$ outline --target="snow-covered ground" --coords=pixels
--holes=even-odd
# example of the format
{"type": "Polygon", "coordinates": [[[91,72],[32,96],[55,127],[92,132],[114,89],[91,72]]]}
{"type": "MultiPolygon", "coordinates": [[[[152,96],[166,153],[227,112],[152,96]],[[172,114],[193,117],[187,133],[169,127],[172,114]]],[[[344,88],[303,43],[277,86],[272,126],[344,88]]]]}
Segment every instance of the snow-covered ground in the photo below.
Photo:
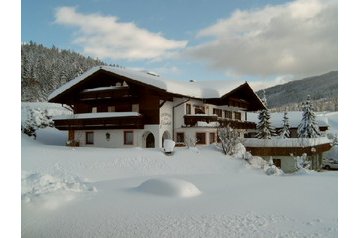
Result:
{"type": "Polygon", "coordinates": [[[173,155],[169,156],[156,149],[144,149],[140,148],[122,149],[65,147],[66,134],[50,127],[39,131],[35,140],[25,135],[21,136],[21,171],[21,229],[22,237],[256,237],[338,237],[338,171],[310,172],[302,171],[296,174],[267,176],[261,168],[263,162],[258,158],[252,159],[252,165],[242,160],[226,156],[215,146],[192,148],[176,148],[173,155]]]}
{"type": "MultiPolygon", "coordinates": [[[[251,167],[245,161],[233,159],[223,155],[216,147],[205,147],[194,149],[176,148],[173,156],[167,156],[158,150],[137,148],[129,149],[75,148],[43,143],[39,134],[37,141],[23,135],[22,140],[22,215],[21,224],[23,237],[338,237],[338,184],[336,171],[275,176],[266,176],[262,170],[251,167]],[[190,196],[181,196],[184,190],[190,196]]],[[[42,134],[47,134],[45,128],[42,134]]]]}

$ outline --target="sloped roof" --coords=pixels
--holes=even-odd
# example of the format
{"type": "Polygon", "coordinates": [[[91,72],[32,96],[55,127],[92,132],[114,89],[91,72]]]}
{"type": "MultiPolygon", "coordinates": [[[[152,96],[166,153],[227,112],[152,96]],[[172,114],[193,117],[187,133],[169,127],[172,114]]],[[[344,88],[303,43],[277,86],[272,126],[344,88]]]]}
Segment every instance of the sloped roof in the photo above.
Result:
{"type": "Polygon", "coordinates": [[[196,81],[192,82],[186,81],[180,81],[167,79],[147,72],[137,71],[129,69],[116,67],[106,66],[96,66],[74,79],[65,84],[50,94],[48,98],[49,101],[59,95],[70,89],[77,84],[98,71],[102,70],[116,74],[122,76],[129,78],[134,81],[149,85],[164,90],[169,93],[177,94],[189,97],[196,98],[204,99],[211,98],[219,98],[230,92],[234,89],[238,87],[244,83],[236,80],[220,80],[196,81]]]}

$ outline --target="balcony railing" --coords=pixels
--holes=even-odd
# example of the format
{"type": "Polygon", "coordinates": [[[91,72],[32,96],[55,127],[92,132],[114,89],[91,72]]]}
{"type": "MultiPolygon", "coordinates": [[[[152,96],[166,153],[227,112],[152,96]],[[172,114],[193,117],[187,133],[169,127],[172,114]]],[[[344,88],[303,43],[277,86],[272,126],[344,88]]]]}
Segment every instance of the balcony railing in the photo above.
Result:
{"type": "Polygon", "coordinates": [[[96,129],[144,129],[144,123],[143,116],[139,114],[137,115],[126,115],[123,113],[88,113],[86,114],[76,114],[66,117],[60,118],[54,118],[55,127],[60,130],[73,130],[96,129]]]}
{"type": "Polygon", "coordinates": [[[238,129],[256,129],[256,123],[252,122],[229,119],[220,118],[216,115],[197,114],[195,115],[185,115],[184,118],[184,122],[186,126],[188,126],[193,127],[198,125],[198,122],[204,122],[209,123],[214,122],[218,122],[218,127],[223,127],[230,126],[231,128],[238,129]]]}

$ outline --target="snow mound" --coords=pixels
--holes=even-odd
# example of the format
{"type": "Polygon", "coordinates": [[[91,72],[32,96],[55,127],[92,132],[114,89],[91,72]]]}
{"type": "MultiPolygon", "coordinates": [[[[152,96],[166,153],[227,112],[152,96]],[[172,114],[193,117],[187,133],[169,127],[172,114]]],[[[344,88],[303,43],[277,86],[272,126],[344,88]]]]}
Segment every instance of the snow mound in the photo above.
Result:
{"type": "Polygon", "coordinates": [[[61,178],[53,176],[48,174],[34,173],[28,173],[24,171],[22,172],[21,189],[22,201],[26,203],[35,202],[43,203],[51,200],[50,208],[55,208],[62,202],[71,200],[75,197],[75,193],[85,192],[92,191],[96,192],[96,188],[88,184],[83,182],[77,177],[61,178]]]}
{"type": "Polygon", "coordinates": [[[139,186],[138,185],[137,190],[142,192],[165,196],[178,197],[192,197],[197,196],[201,194],[201,192],[195,185],[190,182],[184,180],[171,178],[157,178],[155,179],[150,179],[144,182],[139,186]]]}

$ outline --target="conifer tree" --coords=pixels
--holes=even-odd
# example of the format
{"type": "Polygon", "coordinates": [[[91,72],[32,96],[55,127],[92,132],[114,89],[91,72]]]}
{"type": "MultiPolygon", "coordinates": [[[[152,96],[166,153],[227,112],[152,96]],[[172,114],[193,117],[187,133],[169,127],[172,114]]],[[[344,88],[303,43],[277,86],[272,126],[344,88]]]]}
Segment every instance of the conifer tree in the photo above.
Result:
{"type": "Polygon", "coordinates": [[[302,119],[299,125],[297,130],[299,139],[300,138],[315,138],[321,135],[318,127],[317,124],[315,115],[311,101],[309,94],[307,98],[307,99],[302,105],[302,111],[303,111],[302,115],[302,119]]]}
{"type": "Polygon", "coordinates": [[[274,129],[272,128],[270,120],[271,116],[270,113],[267,108],[267,102],[265,94],[265,91],[264,94],[262,101],[265,106],[266,107],[262,110],[260,112],[258,116],[259,121],[257,125],[257,129],[258,131],[256,137],[260,139],[271,139],[272,136],[275,135],[274,129]]]}
{"type": "Polygon", "coordinates": [[[287,114],[287,111],[284,112],[283,122],[283,126],[280,132],[280,137],[283,138],[288,138],[290,137],[289,122],[287,114]]]}

